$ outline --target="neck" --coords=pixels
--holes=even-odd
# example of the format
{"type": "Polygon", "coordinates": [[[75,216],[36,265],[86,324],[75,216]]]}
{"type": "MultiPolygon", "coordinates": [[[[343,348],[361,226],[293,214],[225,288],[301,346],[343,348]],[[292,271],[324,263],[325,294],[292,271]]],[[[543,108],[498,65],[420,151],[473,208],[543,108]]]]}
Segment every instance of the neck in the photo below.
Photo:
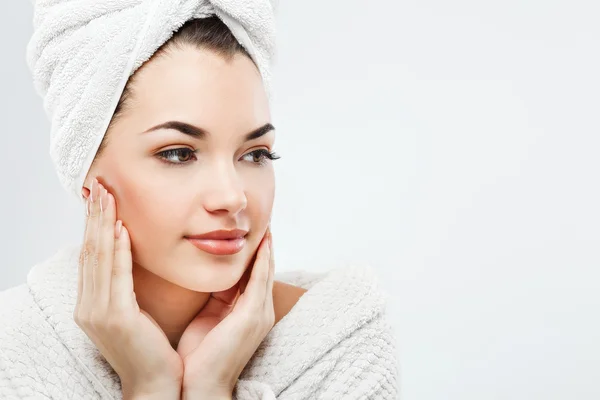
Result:
{"type": "Polygon", "coordinates": [[[133,268],[133,279],[136,296],[139,306],[150,315],[163,330],[172,346],[176,349],[179,341],[185,329],[210,298],[210,293],[198,292],[176,285],[145,269],[134,263],[133,268]]]}
{"type": "MultiPolygon", "coordinates": [[[[136,299],[140,307],[151,316],[165,333],[172,347],[176,349],[185,329],[206,304],[210,297],[211,293],[193,291],[172,283],[158,276],[134,263],[133,268],[133,279],[136,299]]],[[[275,315],[275,324],[281,320],[295,304],[299,298],[307,290],[281,282],[274,281],[273,288],[273,300],[275,315]]]]}

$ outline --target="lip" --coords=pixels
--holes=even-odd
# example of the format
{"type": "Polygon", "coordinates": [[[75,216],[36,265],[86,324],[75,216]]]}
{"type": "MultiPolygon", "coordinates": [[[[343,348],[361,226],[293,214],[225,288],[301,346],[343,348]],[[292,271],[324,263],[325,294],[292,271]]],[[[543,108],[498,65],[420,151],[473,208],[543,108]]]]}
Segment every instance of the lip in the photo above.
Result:
{"type": "Polygon", "coordinates": [[[187,235],[186,238],[193,239],[208,239],[217,240],[232,239],[236,239],[241,238],[247,235],[248,231],[239,229],[235,229],[233,230],[217,230],[210,232],[198,235],[187,235]]]}
{"type": "Polygon", "coordinates": [[[246,243],[246,236],[248,231],[236,229],[234,230],[219,230],[199,235],[191,235],[185,237],[189,242],[199,249],[211,254],[218,255],[232,255],[241,251],[246,243]]]}

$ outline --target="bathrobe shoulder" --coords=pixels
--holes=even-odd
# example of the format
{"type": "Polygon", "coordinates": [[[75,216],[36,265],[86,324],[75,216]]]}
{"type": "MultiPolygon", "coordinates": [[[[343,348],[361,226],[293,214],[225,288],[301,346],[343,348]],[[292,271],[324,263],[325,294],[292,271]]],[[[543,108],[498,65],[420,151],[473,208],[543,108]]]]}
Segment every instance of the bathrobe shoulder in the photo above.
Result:
{"type": "MultiPolygon", "coordinates": [[[[388,320],[386,309],[387,295],[382,289],[372,267],[345,267],[318,273],[298,270],[277,272],[274,279],[308,289],[292,309],[273,327],[242,372],[234,390],[233,399],[242,400],[290,399],[398,399],[399,370],[395,334],[388,320]]],[[[122,399],[120,379],[95,346],[72,319],[77,295],[77,267],[80,245],[69,245],[30,270],[25,284],[0,292],[0,399],[122,399]]]]}

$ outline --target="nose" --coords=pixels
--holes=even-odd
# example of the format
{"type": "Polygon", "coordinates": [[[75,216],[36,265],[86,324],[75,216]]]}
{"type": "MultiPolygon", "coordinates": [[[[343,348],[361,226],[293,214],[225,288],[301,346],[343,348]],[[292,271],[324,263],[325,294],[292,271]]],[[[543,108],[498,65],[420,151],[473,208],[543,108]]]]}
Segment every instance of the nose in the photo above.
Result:
{"type": "Polygon", "coordinates": [[[204,191],[204,207],[208,212],[213,213],[225,212],[231,215],[235,215],[247,207],[247,199],[241,179],[233,166],[221,164],[210,169],[208,177],[204,180],[203,185],[207,190],[204,191]]]}

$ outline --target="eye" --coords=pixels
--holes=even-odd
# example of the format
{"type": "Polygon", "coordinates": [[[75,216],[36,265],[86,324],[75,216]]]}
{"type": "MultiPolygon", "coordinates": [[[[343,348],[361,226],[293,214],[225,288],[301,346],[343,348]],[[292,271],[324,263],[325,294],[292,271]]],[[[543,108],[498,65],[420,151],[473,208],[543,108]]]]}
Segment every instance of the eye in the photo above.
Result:
{"type": "Polygon", "coordinates": [[[157,153],[157,156],[162,159],[166,162],[170,164],[186,164],[190,162],[190,160],[195,159],[195,155],[196,151],[189,148],[177,148],[167,150],[157,153]]]}
{"type": "Polygon", "coordinates": [[[251,157],[250,162],[261,166],[267,164],[269,160],[276,160],[280,158],[276,153],[269,151],[265,149],[259,149],[246,154],[242,158],[251,157]]]}

